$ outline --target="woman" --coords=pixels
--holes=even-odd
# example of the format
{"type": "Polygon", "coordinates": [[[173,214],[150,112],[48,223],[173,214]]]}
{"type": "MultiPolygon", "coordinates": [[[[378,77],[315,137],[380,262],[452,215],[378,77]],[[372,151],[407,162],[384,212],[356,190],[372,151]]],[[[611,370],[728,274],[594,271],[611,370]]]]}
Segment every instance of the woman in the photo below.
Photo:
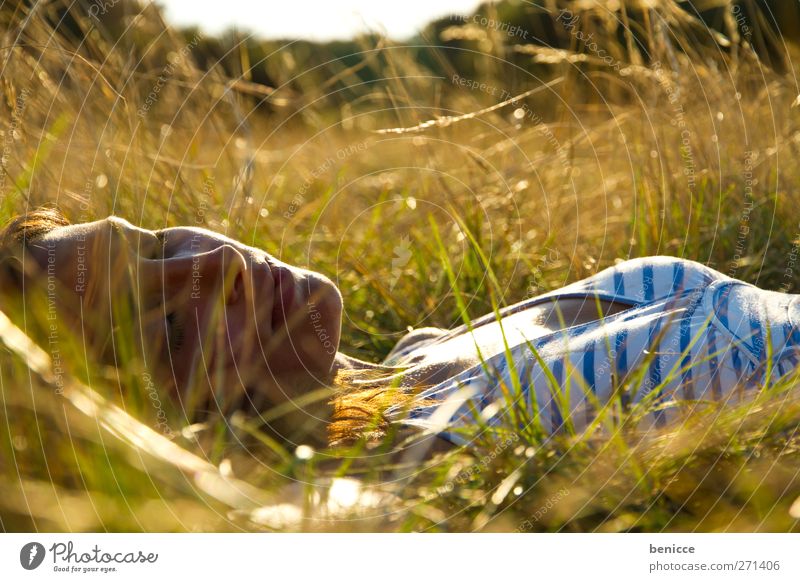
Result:
{"type": "Polygon", "coordinates": [[[655,257],[625,261],[567,287],[533,298],[449,331],[431,328],[413,331],[400,341],[380,366],[359,361],[338,351],[343,298],[332,282],[321,275],[283,263],[263,252],[208,230],[182,227],[153,231],[141,229],[118,217],[73,226],[54,209],[41,209],[12,221],[3,232],[4,290],[29,295],[35,290],[59,288],[47,301],[71,327],[81,329],[101,360],[116,361],[115,330],[126,312],[141,344],[143,364],[191,411],[209,406],[228,407],[247,399],[260,409],[302,401],[307,391],[336,382],[332,400],[325,406],[308,410],[327,421],[329,442],[340,445],[362,437],[381,438],[392,426],[421,428],[449,443],[464,444],[486,429],[508,427],[545,436],[584,429],[613,414],[624,413],[661,427],[681,411],[709,401],[739,401],[797,369],[799,296],[765,291],[689,260],[655,257]]]}

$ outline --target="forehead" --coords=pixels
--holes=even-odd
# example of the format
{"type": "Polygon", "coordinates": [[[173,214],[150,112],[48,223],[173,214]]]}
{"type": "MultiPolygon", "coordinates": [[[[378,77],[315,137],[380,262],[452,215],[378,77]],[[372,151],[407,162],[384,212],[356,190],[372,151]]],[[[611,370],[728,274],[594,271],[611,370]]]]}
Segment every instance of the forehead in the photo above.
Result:
{"type": "Polygon", "coordinates": [[[104,219],[89,222],[57,227],[42,237],[40,241],[44,243],[58,243],[60,247],[62,244],[77,243],[102,239],[114,233],[122,235],[131,242],[141,239],[151,239],[161,234],[167,235],[173,238],[196,237],[212,238],[224,243],[238,243],[234,240],[222,234],[201,227],[182,226],[163,229],[156,231],[136,226],[125,219],[113,215],[104,219]]]}
{"type": "Polygon", "coordinates": [[[126,234],[130,232],[144,234],[153,234],[153,231],[137,227],[126,220],[115,216],[109,216],[107,218],[95,221],[58,227],[49,232],[40,239],[44,242],[56,242],[60,243],[77,242],[81,242],[89,239],[93,239],[116,232],[126,234]]]}
{"type": "Polygon", "coordinates": [[[96,266],[109,262],[116,264],[125,262],[130,253],[151,253],[158,243],[158,239],[152,231],[135,227],[125,220],[115,217],[110,217],[102,220],[58,227],[26,246],[30,253],[42,267],[48,267],[48,274],[54,274],[62,278],[73,276],[80,267],[85,273],[88,264],[96,266]]]}
{"type": "Polygon", "coordinates": [[[34,255],[38,257],[58,255],[58,262],[69,264],[79,257],[85,260],[96,260],[105,257],[119,259],[130,252],[145,258],[153,258],[166,248],[170,257],[208,251],[224,244],[230,245],[248,256],[258,258],[265,253],[222,234],[204,228],[188,226],[173,227],[154,231],[136,226],[124,219],[114,216],[110,216],[102,220],[58,227],[30,245],[34,255]]]}

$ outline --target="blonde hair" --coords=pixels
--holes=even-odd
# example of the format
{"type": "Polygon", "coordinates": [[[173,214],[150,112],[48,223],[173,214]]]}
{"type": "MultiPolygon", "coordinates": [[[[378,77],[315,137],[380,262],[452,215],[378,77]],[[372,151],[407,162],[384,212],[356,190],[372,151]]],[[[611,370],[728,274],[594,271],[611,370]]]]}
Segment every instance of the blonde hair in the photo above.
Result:
{"type": "Polygon", "coordinates": [[[69,225],[69,221],[58,208],[42,206],[23,215],[12,218],[6,225],[0,234],[0,247],[4,252],[16,244],[22,243],[26,244],[36,240],[56,228],[69,225]]]}
{"type": "Polygon", "coordinates": [[[385,413],[389,407],[405,407],[407,411],[415,404],[422,404],[416,395],[426,385],[403,386],[403,374],[408,368],[368,368],[366,369],[347,369],[339,371],[333,381],[334,394],[330,402],[333,408],[331,421],[328,426],[328,441],[330,446],[343,446],[352,444],[363,438],[369,441],[379,440],[387,436],[391,423],[385,413]]]}
{"type": "Polygon", "coordinates": [[[48,207],[42,206],[21,216],[16,216],[10,220],[0,232],[0,265],[2,269],[0,276],[0,289],[22,291],[23,280],[22,260],[19,253],[23,246],[39,239],[56,228],[69,225],[69,221],[60,210],[54,207],[48,207]]]}

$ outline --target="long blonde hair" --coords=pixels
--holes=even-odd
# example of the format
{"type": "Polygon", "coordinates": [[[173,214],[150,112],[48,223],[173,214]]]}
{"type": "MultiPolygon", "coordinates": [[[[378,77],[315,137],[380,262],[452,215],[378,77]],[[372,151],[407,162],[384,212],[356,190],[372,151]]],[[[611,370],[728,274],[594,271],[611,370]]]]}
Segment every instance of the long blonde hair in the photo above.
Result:
{"type": "Polygon", "coordinates": [[[13,297],[22,295],[25,276],[37,270],[34,266],[35,261],[32,259],[25,265],[21,253],[24,246],[37,240],[56,228],[71,224],[58,208],[42,206],[23,215],[13,217],[0,231],[0,294],[5,302],[9,302],[13,297]]]}
{"type": "Polygon", "coordinates": [[[330,446],[342,446],[351,444],[361,439],[370,441],[383,439],[387,435],[391,423],[386,416],[386,410],[390,407],[398,406],[410,409],[412,405],[421,403],[416,394],[426,386],[416,383],[408,385],[408,378],[403,374],[408,368],[368,368],[339,370],[333,382],[334,394],[330,402],[333,408],[331,420],[328,426],[328,441],[330,446]]]}

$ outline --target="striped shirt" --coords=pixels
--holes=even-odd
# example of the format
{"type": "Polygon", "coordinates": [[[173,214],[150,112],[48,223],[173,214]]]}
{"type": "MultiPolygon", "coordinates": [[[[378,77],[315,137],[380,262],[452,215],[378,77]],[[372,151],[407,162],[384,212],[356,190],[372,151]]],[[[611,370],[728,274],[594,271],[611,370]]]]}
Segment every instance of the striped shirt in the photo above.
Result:
{"type": "MultiPolygon", "coordinates": [[[[438,384],[422,390],[411,409],[391,407],[386,417],[402,424],[426,428],[457,444],[469,442],[458,427],[496,424],[509,414],[524,428],[535,422],[546,435],[560,433],[568,422],[577,430],[587,427],[596,416],[596,411],[617,393],[623,406],[647,405],[652,411],[643,416],[645,424],[663,426],[678,414],[676,401],[741,401],[760,388],[792,372],[800,359],[800,296],[762,290],[693,261],[668,257],[649,257],[622,262],[581,281],[505,309],[503,316],[561,298],[595,298],[628,304],[630,308],[605,318],[538,336],[509,347],[510,359],[505,352],[483,357],[484,361],[438,384]]],[[[393,354],[391,363],[400,365],[430,345],[468,330],[463,326],[442,337],[411,346],[404,352],[393,354]]],[[[475,327],[496,319],[493,314],[472,323],[475,327]]]]}

